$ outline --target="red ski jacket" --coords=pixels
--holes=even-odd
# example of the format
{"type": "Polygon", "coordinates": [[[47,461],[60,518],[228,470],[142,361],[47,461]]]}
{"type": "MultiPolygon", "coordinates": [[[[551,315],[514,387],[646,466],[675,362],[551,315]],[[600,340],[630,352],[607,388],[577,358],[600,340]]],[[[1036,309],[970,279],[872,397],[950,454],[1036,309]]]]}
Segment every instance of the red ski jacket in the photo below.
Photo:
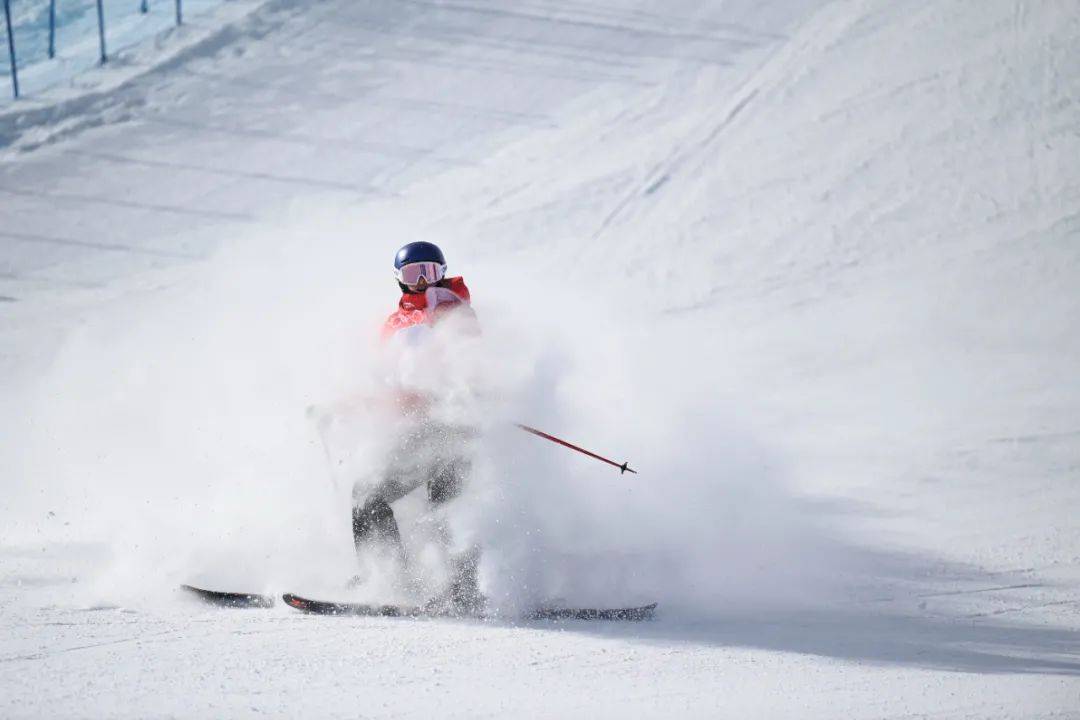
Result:
{"type": "Polygon", "coordinates": [[[388,317],[382,328],[381,337],[385,342],[398,331],[411,326],[423,324],[432,324],[445,314],[457,309],[466,309],[471,313],[471,297],[462,277],[449,277],[439,285],[430,287],[423,293],[404,293],[399,301],[398,309],[388,317]]]}

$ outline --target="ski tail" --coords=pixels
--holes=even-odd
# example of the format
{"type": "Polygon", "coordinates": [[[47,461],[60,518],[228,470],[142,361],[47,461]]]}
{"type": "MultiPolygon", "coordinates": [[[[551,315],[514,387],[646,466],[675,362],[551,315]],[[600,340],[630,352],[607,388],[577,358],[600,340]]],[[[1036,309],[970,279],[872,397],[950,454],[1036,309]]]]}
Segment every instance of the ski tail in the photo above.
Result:
{"type": "Polygon", "coordinates": [[[190,585],[182,584],[181,589],[192,594],[201,600],[209,604],[223,607],[240,608],[269,608],[274,606],[276,600],[273,596],[250,593],[232,592],[211,590],[190,585]]]}

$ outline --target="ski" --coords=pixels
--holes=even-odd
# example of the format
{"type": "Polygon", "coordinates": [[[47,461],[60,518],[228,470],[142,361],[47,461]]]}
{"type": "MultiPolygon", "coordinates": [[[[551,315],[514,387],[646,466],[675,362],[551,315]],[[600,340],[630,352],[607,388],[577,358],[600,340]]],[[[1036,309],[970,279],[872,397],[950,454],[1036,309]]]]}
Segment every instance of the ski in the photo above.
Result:
{"type": "MultiPolygon", "coordinates": [[[[286,592],[282,597],[286,605],[310,614],[342,616],[421,618],[458,617],[474,619],[485,619],[484,615],[473,612],[448,610],[443,608],[433,609],[416,606],[323,601],[306,598],[286,592]]],[[[593,620],[616,621],[642,621],[652,619],[658,603],[652,603],[642,606],[619,608],[541,608],[525,614],[523,620],[593,620]]]]}
{"type": "Polygon", "coordinates": [[[181,589],[191,593],[206,603],[218,606],[236,608],[270,608],[276,603],[273,596],[250,593],[245,593],[218,591],[182,584],[181,589]]]}

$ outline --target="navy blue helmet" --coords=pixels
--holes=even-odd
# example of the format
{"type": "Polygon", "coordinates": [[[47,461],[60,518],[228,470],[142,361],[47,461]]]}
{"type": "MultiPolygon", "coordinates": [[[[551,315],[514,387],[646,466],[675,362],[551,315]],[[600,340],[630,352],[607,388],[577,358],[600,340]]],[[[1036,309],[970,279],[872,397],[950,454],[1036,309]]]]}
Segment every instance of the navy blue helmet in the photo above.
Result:
{"type": "Polygon", "coordinates": [[[418,241],[403,246],[397,253],[395,259],[395,275],[402,292],[418,292],[427,286],[440,283],[446,275],[446,262],[442,251],[433,243],[418,241]]]}
{"type": "Polygon", "coordinates": [[[439,247],[432,243],[423,241],[418,241],[404,245],[396,254],[394,265],[395,270],[400,270],[404,265],[421,262],[431,262],[446,266],[446,259],[439,247]]]}

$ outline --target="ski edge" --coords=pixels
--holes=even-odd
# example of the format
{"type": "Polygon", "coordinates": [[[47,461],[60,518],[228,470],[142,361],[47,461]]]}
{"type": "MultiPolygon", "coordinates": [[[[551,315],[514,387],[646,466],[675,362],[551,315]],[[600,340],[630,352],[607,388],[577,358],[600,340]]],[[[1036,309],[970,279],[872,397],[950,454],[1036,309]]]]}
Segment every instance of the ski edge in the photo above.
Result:
{"type": "MultiPolygon", "coordinates": [[[[419,606],[404,606],[322,601],[303,597],[292,593],[283,593],[282,600],[289,606],[306,613],[319,615],[377,617],[488,619],[482,614],[425,609],[419,606]]],[[[633,622],[651,620],[654,616],[658,604],[654,602],[646,605],[620,608],[540,608],[524,614],[521,619],[527,621],[597,620],[633,622]]]]}

